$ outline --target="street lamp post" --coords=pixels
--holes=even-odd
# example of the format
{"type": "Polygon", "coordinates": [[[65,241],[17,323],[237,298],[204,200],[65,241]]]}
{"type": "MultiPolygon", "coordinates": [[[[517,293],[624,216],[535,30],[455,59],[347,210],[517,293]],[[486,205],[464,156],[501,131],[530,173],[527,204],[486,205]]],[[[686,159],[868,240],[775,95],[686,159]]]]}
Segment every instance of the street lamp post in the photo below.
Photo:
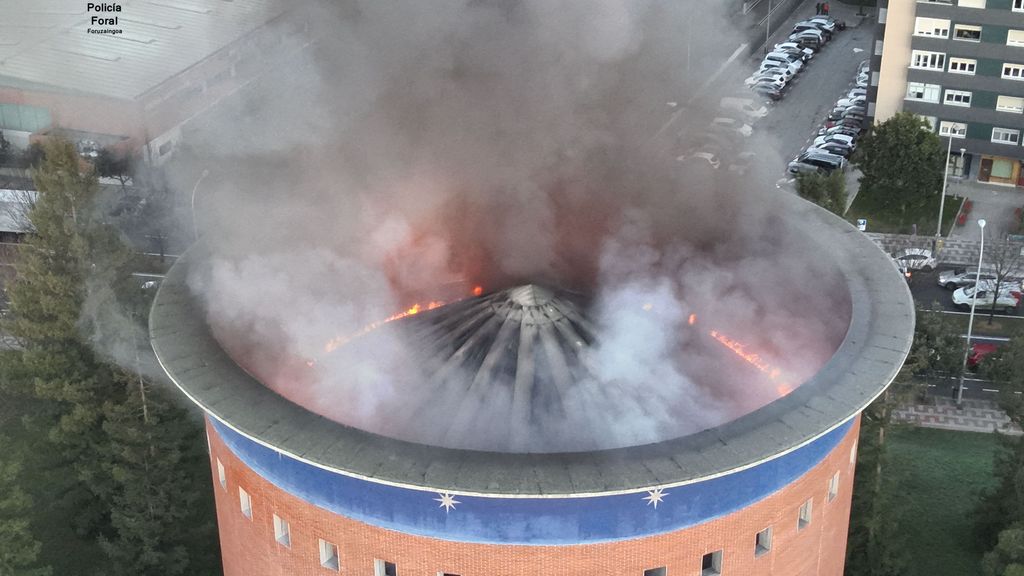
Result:
{"type": "Polygon", "coordinates": [[[209,173],[209,171],[204,169],[194,186],[191,195],[191,212],[194,236],[194,240],[198,240],[198,232],[195,205],[196,194],[199,186],[202,181],[209,173]]]}
{"type": "Polygon", "coordinates": [[[769,50],[768,48],[770,43],[770,21],[772,9],[771,0],[768,0],[768,8],[766,20],[766,40],[764,49],[764,53],[767,54],[769,50]]]}
{"type": "Polygon", "coordinates": [[[980,271],[982,263],[984,248],[984,229],[987,222],[983,219],[979,219],[978,224],[981,230],[981,240],[979,254],[978,265],[972,298],[966,342],[959,381],[956,396],[956,404],[959,408],[962,402],[963,388],[967,362],[971,346],[971,342],[973,323],[978,292],[980,288],[980,271]]]}
{"type": "Polygon", "coordinates": [[[942,191],[940,197],[940,202],[937,228],[935,236],[937,241],[942,238],[942,226],[944,202],[946,196],[946,192],[949,172],[949,160],[951,152],[952,139],[952,135],[950,135],[947,150],[946,163],[942,187],[942,191]]]}

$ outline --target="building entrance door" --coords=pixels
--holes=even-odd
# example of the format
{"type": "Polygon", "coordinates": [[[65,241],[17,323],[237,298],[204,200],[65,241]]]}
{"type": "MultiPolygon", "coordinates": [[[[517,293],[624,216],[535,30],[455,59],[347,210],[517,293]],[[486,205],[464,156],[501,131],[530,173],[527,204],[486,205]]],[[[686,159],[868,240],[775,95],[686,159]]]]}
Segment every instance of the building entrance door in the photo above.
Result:
{"type": "Polygon", "coordinates": [[[991,158],[982,158],[980,163],[978,176],[978,180],[982,182],[988,182],[990,178],[992,169],[993,161],[991,158]]]}

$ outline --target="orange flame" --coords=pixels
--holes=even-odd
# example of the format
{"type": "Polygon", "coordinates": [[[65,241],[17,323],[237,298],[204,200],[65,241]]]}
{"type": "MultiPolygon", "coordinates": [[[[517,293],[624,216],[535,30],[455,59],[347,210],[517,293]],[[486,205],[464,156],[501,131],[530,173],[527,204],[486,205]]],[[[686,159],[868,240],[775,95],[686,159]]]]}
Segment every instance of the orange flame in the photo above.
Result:
{"type": "Polygon", "coordinates": [[[483,287],[479,285],[473,287],[472,292],[473,296],[481,296],[483,292],[483,287]]]}
{"type": "Polygon", "coordinates": [[[332,339],[325,344],[325,352],[330,353],[349,342],[374,330],[387,323],[420,313],[421,311],[437,309],[446,303],[442,301],[431,301],[424,304],[418,303],[415,304],[407,310],[394,314],[386,319],[374,322],[365,326],[353,334],[345,336],[340,336],[332,339]]]}
{"type": "MultiPolygon", "coordinates": [[[[773,366],[756,353],[746,351],[744,344],[734,339],[728,337],[713,329],[710,334],[713,338],[732,351],[737,355],[767,375],[771,381],[779,381],[782,374],[780,369],[773,366]]],[[[781,396],[785,396],[793,391],[793,387],[790,383],[783,381],[778,384],[775,391],[781,396]]]]}

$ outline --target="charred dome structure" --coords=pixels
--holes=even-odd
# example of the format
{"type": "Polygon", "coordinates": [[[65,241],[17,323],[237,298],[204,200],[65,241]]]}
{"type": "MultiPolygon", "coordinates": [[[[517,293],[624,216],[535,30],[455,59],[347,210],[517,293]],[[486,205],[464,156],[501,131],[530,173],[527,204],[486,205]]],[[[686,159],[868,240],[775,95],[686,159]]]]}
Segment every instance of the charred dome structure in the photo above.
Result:
{"type": "MultiPolygon", "coordinates": [[[[565,265],[571,273],[529,279],[487,267],[488,258],[463,258],[457,282],[402,290],[382,304],[372,298],[357,305],[372,310],[304,348],[288,344],[287,327],[218,310],[231,304],[209,296],[220,258],[201,243],[175,265],[158,292],[151,316],[152,345],[169,377],[206,412],[225,570],[228,576],[313,573],[451,575],[533,574],[550,571],[592,575],[736,574],[842,575],[860,411],[890,384],[910,348],[914,319],[909,290],[883,252],[846,222],[793,196],[770,200],[757,232],[716,235],[705,245],[684,233],[635,234],[625,216],[607,221],[593,238],[576,236],[565,265]],[[759,263],[788,262],[788,253],[804,264],[770,280],[765,293],[743,292],[733,282],[687,300],[686,280],[696,275],[728,275],[737,262],[756,275],[759,263]],[[755,303],[733,314],[735,293],[755,303]],[[777,327],[766,320],[775,314],[790,321],[777,327]],[[693,248],[677,259],[679,245],[693,248]]],[[[315,332],[316,318],[303,316],[302,325],[315,332]]]]}

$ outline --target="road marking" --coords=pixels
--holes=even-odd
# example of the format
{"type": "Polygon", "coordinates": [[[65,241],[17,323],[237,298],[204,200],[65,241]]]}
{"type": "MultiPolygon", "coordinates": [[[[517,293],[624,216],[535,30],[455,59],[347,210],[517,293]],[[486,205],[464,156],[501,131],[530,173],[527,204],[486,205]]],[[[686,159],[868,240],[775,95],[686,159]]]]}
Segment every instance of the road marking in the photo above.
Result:
{"type": "MultiPolygon", "coordinates": [[[[748,43],[741,43],[729,58],[701,85],[687,103],[691,103],[699,97],[724,71],[748,46],[748,43]]],[[[652,141],[658,138],[673,124],[686,109],[685,107],[681,107],[671,115],[669,119],[655,134],[652,141]]]]}

